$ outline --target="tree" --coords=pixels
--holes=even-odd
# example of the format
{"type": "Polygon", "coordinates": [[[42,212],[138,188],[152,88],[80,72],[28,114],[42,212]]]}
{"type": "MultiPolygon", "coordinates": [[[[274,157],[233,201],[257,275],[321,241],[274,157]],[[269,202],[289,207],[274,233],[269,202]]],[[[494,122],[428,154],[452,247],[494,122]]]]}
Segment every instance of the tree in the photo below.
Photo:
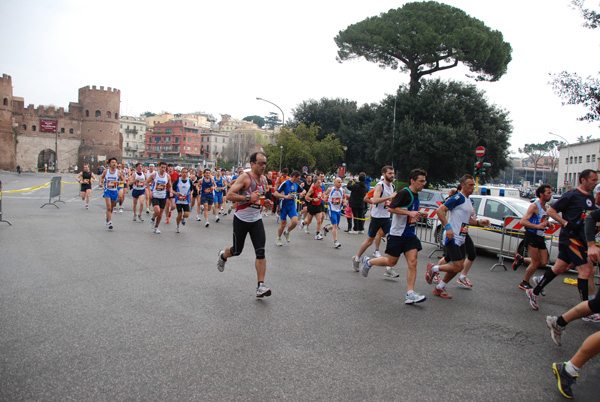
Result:
{"type": "Polygon", "coordinates": [[[229,146],[226,147],[223,152],[223,156],[226,160],[234,162],[244,167],[249,160],[250,155],[255,152],[256,146],[266,142],[260,133],[242,133],[238,132],[236,133],[232,133],[232,141],[229,146]]]}
{"type": "MultiPolygon", "coordinates": [[[[588,113],[577,119],[581,121],[600,121],[600,79],[589,76],[585,80],[575,73],[571,73],[563,71],[552,76],[551,84],[557,95],[563,100],[562,104],[575,105],[583,105],[588,111],[588,113]]],[[[600,13],[593,10],[584,8],[584,0],[573,0],[571,3],[575,9],[579,10],[584,20],[584,26],[591,29],[597,29],[600,25],[600,13]]]]}
{"type": "Polygon", "coordinates": [[[541,159],[545,157],[550,151],[550,148],[557,142],[553,140],[554,141],[548,141],[544,143],[532,144],[525,144],[524,148],[519,148],[519,152],[526,154],[534,165],[534,171],[533,182],[536,183],[536,174],[538,165],[541,159]]]}
{"type": "Polygon", "coordinates": [[[580,143],[583,143],[591,140],[593,136],[589,135],[588,136],[584,138],[585,137],[581,136],[577,137],[577,141],[580,143]]]}
{"type": "Polygon", "coordinates": [[[266,123],[264,118],[256,115],[251,115],[253,116],[247,116],[243,118],[243,120],[253,122],[260,128],[262,128],[265,124],[266,123]]]}
{"type": "Polygon", "coordinates": [[[398,90],[396,96],[390,95],[385,98],[375,112],[375,117],[369,129],[369,140],[365,144],[361,158],[363,162],[362,169],[372,175],[379,174],[381,167],[386,164],[393,165],[399,179],[404,180],[412,169],[419,167],[424,168],[428,173],[428,182],[435,184],[442,184],[457,181],[459,177],[466,173],[472,172],[475,159],[475,149],[480,145],[486,147],[486,161],[492,165],[488,171],[489,177],[493,177],[505,168],[508,154],[509,140],[512,129],[507,112],[488,103],[483,91],[478,90],[476,86],[452,81],[437,80],[423,80],[421,91],[417,97],[413,97],[408,86],[401,86],[398,90]],[[394,131],[394,105],[396,105],[396,126],[394,131]]]}
{"type": "Polygon", "coordinates": [[[265,123],[268,129],[273,130],[277,126],[278,126],[282,125],[281,121],[279,117],[278,113],[273,112],[269,112],[269,115],[264,118],[265,119],[265,123]]]}
{"type": "Polygon", "coordinates": [[[143,113],[142,112],[141,116],[149,117],[154,116],[157,114],[147,111],[143,113]]]}
{"type": "Polygon", "coordinates": [[[321,170],[325,172],[330,172],[335,170],[343,157],[343,151],[339,140],[335,138],[335,135],[331,134],[321,141],[317,140],[318,126],[313,124],[309,126],[300,123],[296,128],[284,127],[277,136],[277,143],[274,145],[268,145],[264,148],[267,155],[268,169],[273,170],[279,170],[280,155],[282,158],[282,166],[287,168],[300,170],[303,166],[307,166],[310,171],[317,170],[321,170]]]}
{"type": "Polygon", "coordinates": [[[511,60],[511,45],[503,41],[502,34],[485,26],[483,22],[468,15],[460,9],[433,1],[408,3],[400,8],[391,10],[349,26],[338,34],[334,39],[339,49],[337,58],[338,62],[363,57],[369,61],[377,63],[383,68],[388,67],[410,73],[410,92],[414,97],[420,89],[420,80],[423,76],[455,67],[459,62],[467,66],[475,75],[475,80],[497,81],[507,70],[507,66],[511,60]]]}
{"type": "Polygon", "coordinates": [[[548,152],[548,156],[550,160],[551,168],[551,174],[554,174],[558,166],[560,153],[559,152],[559,148],[565,145],[565,143],[557,140],[552,140],[547,142],[549,146],[548,152]]]}

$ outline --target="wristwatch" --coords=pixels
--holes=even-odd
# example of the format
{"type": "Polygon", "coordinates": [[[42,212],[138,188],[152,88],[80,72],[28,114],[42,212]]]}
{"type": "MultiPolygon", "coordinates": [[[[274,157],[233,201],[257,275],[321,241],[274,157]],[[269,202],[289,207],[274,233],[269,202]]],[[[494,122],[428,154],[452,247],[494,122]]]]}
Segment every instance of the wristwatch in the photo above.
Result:
{"type": "Polygon", "coordinates": [[[250,201],[250,194],[247,194],[246,197],[246,201],[250,201]]]}

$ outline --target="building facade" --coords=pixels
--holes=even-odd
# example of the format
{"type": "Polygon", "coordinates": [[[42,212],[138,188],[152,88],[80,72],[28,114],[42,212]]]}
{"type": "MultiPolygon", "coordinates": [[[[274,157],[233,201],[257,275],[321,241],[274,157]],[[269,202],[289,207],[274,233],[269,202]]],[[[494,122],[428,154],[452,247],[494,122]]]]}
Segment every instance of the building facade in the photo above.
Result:
{"type": "Polygon", "coordinates": [[[559,146],[558,183],[558,187],[565,187],[569,185],[576,187],[578,186],[578,174],[585,169],[592,169],[598,172],[600,168],[600,140],[596,139],[580,143],[559,146]]]}
{"type": "Polygon", "coordinates": [[[25,107],[24,99],[13,95],[12,80],[10,76],[3,74],[0,80],[0,150],[0,169],[14,170],[18,164],[23,171],[49,170],[54,171],[67,171],[76,166],[81,166],[85,163],[91,163],[93,168],[113,156],[119,158],[122,154],[122,139],[119,132],[120,90],[93,86],[80,88],[78,102],[70,102],[68,112],[61,108],[29,105],[25,107]]]}
{"type": "Polygon", "coordinates": [[[123,159],[127,161],[130,160],[134,161],[135,160],[142,157],[145,151],[146,122],[145,118],[140,117],[122,116],[120,119],[120,130],[123,140],[123,159]]]}

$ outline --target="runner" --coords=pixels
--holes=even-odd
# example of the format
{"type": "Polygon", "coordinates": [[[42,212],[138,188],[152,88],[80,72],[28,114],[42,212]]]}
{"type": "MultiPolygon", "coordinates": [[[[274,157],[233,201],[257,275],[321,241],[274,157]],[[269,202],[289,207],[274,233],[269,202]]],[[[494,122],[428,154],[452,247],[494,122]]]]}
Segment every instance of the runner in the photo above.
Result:
{"type": "MultiPolygon", "coordinates": [[[[152,197],[153,190],[150,186],[146,186],[146,214],[150,214],[150,209],[152,197]]],[[[154,164],[150,164],[149,163],[148,170],[145,174],[146,178],[147,177],[152,174],[155,173],[155,166],[154,164]]]]}
{"type": "MultiPolygon", "coordinates": [[[[175,201],[175,197],[172,192],[169,191],[167,194],[166,211],[166,217],[165,222],[167,225],[170,221],[172,210],[176,210],[175,201]]],[[[170,177],[170,182],[173,183],[179,178],[179,172],[176,171],[173,164],[171,163],[167,165],[167,172],[170,177]]]]}
{"type": "Polygon", "coordinates": [[[246,237],[249,233],[254,247],[256,256],[255,265],[258,283],[256,297],[260,298],[270,296],[272,292],[264,283],[266,268],[265,248],[266,236],[260,212],[262,206],[270,207],[271,201],[264,199],[266,192],[266,179],[263,174],[267,164],[266,155],[260,151],[250,156],[251,172],[241,174],[227,194],[227,199],[238,204],[233,219],[233,245],[224,250],[220,250],[218,254],[217,268],[220,272],[224,271],[226,261],[230,257],[240,255],[243,250],[246,237]]]}
{"type": "MultiPolygon", "coordinates": [[[[579,173],[579,186],[563,195],[553,205],[548,207],[546,212],[553,219],[562,225],[559,237],[559,253],[556,263],[551,269],[546,271],[542,277],[537,283],[534,289],[527,289],[526,292],[531,306],[534,310],[538,310],[537,297],[552,280],[569,269],[571,264],[577,268],[578,272],[577,285],[581,301],[588,300],[589,291],[588,280],[593,278],[594,270],[587,257],[587,245],[585,241],[584,222],[586,215],[595,209],[594,199],[591,193],[598,181],[597,173],[589,168],[579,173]]],[[[589,319],[594,320],[595,316],[589,319]]]]}
{"type": "Polygon", "coordinates": [[[298,222],[296,207],[295,205],[297,197],[300,193],[299,180],[301,172],[293,171],[290,179],[287,180],[281,184],[272,194],[280,200],[280,224],[278,230],[278,235],[276,241],[276,246],[282,246],[282,234],[286,237],[286,242],[290,243],[290,232],[297,226],[298,222]],[[290,219],[290,225],[286,228],[288,216],[290,219]]]}
{"type": "Polygon", "coordinates": [[[214,210],[215,222],[220,222],[219,212],[222,206],[223,202],[223,192],[226,186],[225,179],[221,176],[221,171],[217,169],[215,173],[215,176],[213,180],[216,186],[214,190],[214,210]]]}
{"type": "Polygon", "coordinates": [[[200,182],[201,203],[204,207],[205,227],[209,227],[209,220],[208,216],[214,202],[213,192],[216,187],[215,182],[210,173],[210,169],[204,169],[204,176],[200,182]]]}
{"type": "Polygon", "coordinates": [[[181,223],[184,227],[186,223],[185,219],[189,217],[190,213],[190,196],[192,185],[191,181],[188,177],[188,169],[184,167],[181,171],[181,176],[173,185],[173,191],[176,201],[176,207],[178,214],[176,220],[176,227],[175,232],[180,234],[180,225],[181,223]]]}
{"type": "Polygon", "coordinates": [[[474,192],[475,182],[473,176],[467,174],[460,178],[461,191],[451,198],[438,208],[437,213],[439,219],[444,229],[444,245],[445,259],[450,262],[440,265],[428,264],[425,277],[428,284],[432,284],[434,273],[439,272],[445,272],[445,276],[433,290],[434,294],[447,299],[451,299],[452,297],[445,287],[457,274],[463,270],[466,253],[465,241],[469,225],[473,225],[486,226],[490,224],[488,219],[477,220],[473,218],[473,202],[467,198],[474,192]]]}
{"type": "MultiPolygon", "coordinates": [[[[593,357],[600,353],[600,331],[587,337],[575,355],[568,362],[557,362],[552,365],[554,375],[556,376],[559,390],[564,397],[573,398],[572,387],[578,377],[580,369],[593,357]]],[[[567,324],[578,318],[583,318],[600,315],[600,290],[594,298],[590,297],[589,300],[583,301],[561,316],[546,316],[546,322],[551,334],[552,339],[559,347],[562,343],[561,335],[564,333],[567,324]]],[[[596,236],[596,225],[600,220],[600,210],[597,209],[586,216],[585,223],[585,237],[588,248],[588,257],[592,262],[597,263],[600,261],[600,250],[596,245],[595,234],[596,236]]]]}
{"type": "Polygon", "coordinates": [[[121,172],[117,168],[117,159],[113,157],[108,160],[109,167],[103,171],[100,181],[100,188],[104,187],[104,196],[106,204],[106,225],[111,231],[114,227],[112,221],[112,214],[118,199],[118,189],[119,183],[125,181],[121,172]]]}
{"type": "Polygon", "coordinates": [[[89,209],[90,197],[92,189],[92,182],[97,180],[93,173],[90,170],[89,164],[84,164],[82,173],[81,171],[77,176],[76,179],[80,184],[80,193],[82,200],[86,202],[85,207],[86,211],[89,209]]]}
{"type": "Polygon", "coordinates": [[[321,232],[322,221],[323,217],[321,213],[323,210],[323,190],[321,186],[321,180],[317,177],[314,184],[308,191],[305,198],[310,204],[308,206],[308,212],[309,216],[308,221],[305,222],[305,230],[308,234],[308,228],[311,222],[312,222],[313,216],[316,217],[317,223],[317,228],[315,238],[315,240],[322,240],[323,236],[321,232]]]}
{"type": "Polygon", "coordinates": [[[202,172],[199,168],[194,176],[193,175],[194,179],[192,185],[191,203],[190,210],[193,210],[195,204],[197,207],[197,212],[196,221],[202,221],[201,214],[201,201],[200,203],[201,197],[200,182],[204,176],[202,172]]]}
{"type": "MultiPolygon", "coordinates": [[[[544,267],[548,262],[548,251],[546,245],[544,232],[549,227],[555,227],[549,222],[546,203],[552,198],[552,187],[546,184],[543,184],[536,189],[537,200],[529,206],[525,214],[520,220],[520,224],[525,227],[525,242],[530,258],[530,263],[526,270],[524,278],[518,287],[524,290],[533,289],[529,282],[538,267],[544,267]]],[[[517,269],[519,265],[524,262],[524,258],[520,255],[516,253],[513,265],[513,270],[517,269]]],[[[534,278],[534,281],[539,281],[539,279],[534,278]]]]}
{"type": "Polygon", "coordinates": [[[118,163],[116,168],[120,171],[125,182],[121,183],[121,181],[118,186],[118,200],[119,206],[118,211],[119,213],[123,213],[123,204],[125,196],[126,189],[127,171],[124,167],[124,163],[118,163]]]}
{"type": "MultiPolygon", "coordinates": [[[[377,184],[373,190],[373,196],[370,201],[373,204],[371,212],[371,219],[368,232],[367,237],[360,247],[357,254],[352,259],[354,269],[358,272],[360,265],[361,257],[372,244],[377,237],[382,238],[378,236],[380,229],[387,236],[391,228],[390,213],[387,208],[397,194],[393,185],[394,175],[394,169],[390,166],[385,166],[382,168],[383,180],[377,184]]],[[[384,276],[392,278],[396,278],[400,276],[390,267],[385,271],[384,276]]],[[[379,243],[376,242],[376,250],[378,253],[379,243]]],[[[375,257],[381,257],[381,255],[374,254],[375,257]]]]}
{"type": "MultiPolygon", "coordinates": [[[[414,287],[416,281],[418,252],[422,249],[421,243],[415,232],[416,224],[422,218],[428,215],[423,212],[419,212],[419,201],[418,194],[425,186],[427,173],[421,169],[413,169],[409,174],[409,186],[396,193],[389,205],[386,212],[393,214],[390,228],[388,222],[389,232],[386,250],[387,257],[382,257],[370,259],[366,256],[362,257],[361,270],[362,276],[366,277],[372,266],[384,266],[394,267],[397,263],[401,254],[404,253],[408,267],[407,274],[407,292],[405,296],[405,304],[413,304],[425,301],[426,297],[415,292],[414,287]]],[[[382,171],[387,180],[378,183],[376,187],[383,187],[384,194],[380,194],[380,190],[375,189],[374,202],[381,205],[381,195],[388,195],[391,187],[385,184],[386,181],[390,182],[389,176],[393,179],[393,169],[387,165],[382,171]]],[[[369,228],[369,236],[377,234],[378,226],[369,228]]]]}
{"type": "Polygon", "coordinates": [[[302,188],[305,195],[300,198],[302,205],[301,215],[300,222],[300,229],[304,229],[306,234],[309,234],[309,230],[307,226],[306,228],[304,222],[307,218],[308,212],[308,206],[309,202],[305,198],[306,193],[309,191],[313,184],[313,179],[312,175],[307,175],[305,181],[299,186],[302,188]]]}
{"type": "Polygon", "coordinates": [[[159,225],[163,215],[163,213],[167,203],[167,193],[171,191],[172,186],[170,176],[166,173],[167,166],[166,162],[160,162],[159,165],[158,171],[153,173],[146,178],[146,185],[148,186],[152,185],[153,190],[152,199],[152,203],[154,211],[151,221],[151,226],[156,234],[160,234],[159,225]]]}
{"type": "Polygon", "coordinates": [[[337,233],[341,217],[341,211],[344,204],[344,192],[341,186],[342,182],[341,178],[336,178],[334,182],[334,187],[329,188],[326,192],[325,196],[328,197],[329,203],[330,225],[324,227],[324,233],[325,237],[331,230],[334,243],[333,247],[338,248],[342,246],[338,241],[337,233]]]}
{"type": "Polygon", "coordinates": [[[132,187],[133,209],[133,221],[136,221],[136,214],[140,222],[144,221],[141,216],[144,205],[146,189],[145,181],[146,177],[142,170],[142,164],[138,162],[135,166],[135,170],[129,179],[128,184],[134,186],[132,187]],[[137,208],[138,202],[139,200],[139,213],[137,213],[137,208]]]}

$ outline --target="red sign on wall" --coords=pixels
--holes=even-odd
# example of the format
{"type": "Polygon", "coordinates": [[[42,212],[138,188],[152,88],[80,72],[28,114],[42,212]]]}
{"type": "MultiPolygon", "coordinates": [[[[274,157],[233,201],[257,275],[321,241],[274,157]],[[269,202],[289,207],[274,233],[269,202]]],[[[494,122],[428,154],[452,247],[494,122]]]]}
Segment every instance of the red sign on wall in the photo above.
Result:
{"type": "Polygon", "coordinates": [[[40,131],[43,132],[56,132],[57,128],[57,120],[51,120],[41,119],[40,122],[40,131]]]}

